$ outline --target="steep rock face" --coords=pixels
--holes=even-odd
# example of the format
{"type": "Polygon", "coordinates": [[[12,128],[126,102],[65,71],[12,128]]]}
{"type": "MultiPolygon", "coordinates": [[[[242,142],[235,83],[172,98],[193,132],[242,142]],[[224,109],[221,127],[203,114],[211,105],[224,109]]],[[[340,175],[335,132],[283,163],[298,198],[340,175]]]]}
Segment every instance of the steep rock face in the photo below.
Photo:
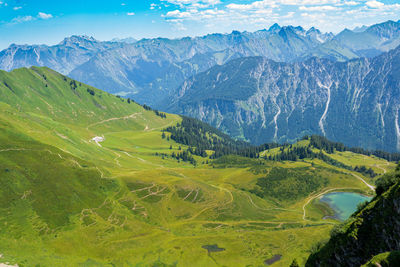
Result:
{"type": "Polygon", "coordinates": [[[375,255],[386,252],[400,250],[400,184],[398,183],[381,196],[374,199],[363,209],[335,234],[331,238],[327,244],[322,247],[319,251],[311,255],[307,262],[306,266],[360,266],[365,263],[375,255]]]}
{"type": "Polygon", "coordinates": [[[271,141],[293,141],[307,134],[322,134],[333,140],[340,141],[351,146],[360,146],[371,149],[400,150],[399,110],[400,106],[400,47],[373,59],[358,59],[343,63],[315,58],[299,63],[279,63],[263,58],[255,57],[233,60],[222,66],[217,66],[187,80],[177,90],[175,98],[166,109],[203,120],[236,137],[248,140],[255,144],[271,141]]]}

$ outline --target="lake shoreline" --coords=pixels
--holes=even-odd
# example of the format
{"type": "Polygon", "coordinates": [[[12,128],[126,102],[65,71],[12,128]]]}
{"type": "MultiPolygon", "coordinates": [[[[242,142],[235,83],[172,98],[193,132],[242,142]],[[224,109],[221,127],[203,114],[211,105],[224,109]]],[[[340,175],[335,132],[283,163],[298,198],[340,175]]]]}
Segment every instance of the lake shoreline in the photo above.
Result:
{"type": "Polygon", "coordinates": [[[330,192],[319,197],[319,204],[331,211],[327,214],[324,215],[323,219],[335,219],[341,221],[345,221],[356,211],[359,204],[372,199],[372,197],[363,194],[352,192],[334,191],[336,192],[330,192]]]}

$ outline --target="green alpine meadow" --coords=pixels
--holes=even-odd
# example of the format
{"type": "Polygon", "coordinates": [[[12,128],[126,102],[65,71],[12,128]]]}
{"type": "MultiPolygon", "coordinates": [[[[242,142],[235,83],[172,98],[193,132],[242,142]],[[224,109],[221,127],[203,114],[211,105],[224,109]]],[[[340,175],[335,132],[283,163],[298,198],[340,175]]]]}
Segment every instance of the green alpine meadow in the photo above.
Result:
{"type": "Polygon", "coordinates": [[[206,0],[98,1],[0,0],[0,267],[388,267],[400,267],[400,4],[393,0],[206,0]]]}

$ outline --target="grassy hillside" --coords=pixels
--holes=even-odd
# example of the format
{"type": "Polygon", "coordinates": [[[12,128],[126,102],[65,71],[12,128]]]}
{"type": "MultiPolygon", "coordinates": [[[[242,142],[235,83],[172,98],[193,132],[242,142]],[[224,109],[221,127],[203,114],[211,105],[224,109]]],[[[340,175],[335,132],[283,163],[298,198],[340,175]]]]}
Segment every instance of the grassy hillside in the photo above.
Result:
{"type": "MultiPolygon", "coordinates": [[[[183,118],[170,114],[164,115],[130,101],[106,93],[63,76],[47,68],[32,68],[0,73],[0,226],[0,261],[21,266],[239,266],[263,266],[265,261],[281,257],[274,266],[288,266],[295,257],[300,263],[304,263],[316,241],[328,238],[330,230],[338,221],[322,218],[331,211],[319,207],[316,202],[323,192],[346,190],[372,194],[371,190],[362,180],[372,184],[376,179],[330,163],[318,158],[300,158],[296,161],[269,160],[257,156],[258,152],[279,154],[282,147],[267,149],[263,147],[251,148],[203,125],[198,135],[197,144],[184,142],[176,136],[185,137],[188,131],[175,136],[165,129],[176,125],[174,135],[182,129],[183,118]],[[184,152],[193,157],[192,161],[174,156],[184,152]]],[[[394,168],[394,163],[375,157],[336,151],[328,155],[337,161],[349,166],[364,165],[371,167],[379,174],[394,168]]],[[[304,140],[293,146],[304,147],[310,143],[304,140]]]]}

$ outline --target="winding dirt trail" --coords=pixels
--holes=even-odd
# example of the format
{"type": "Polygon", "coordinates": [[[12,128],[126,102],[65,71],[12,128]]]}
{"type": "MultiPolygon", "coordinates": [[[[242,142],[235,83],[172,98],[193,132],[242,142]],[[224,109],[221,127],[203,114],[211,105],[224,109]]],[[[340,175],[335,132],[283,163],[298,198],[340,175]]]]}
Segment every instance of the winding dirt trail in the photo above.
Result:
{"type": "Polygon", "coordinates": [[[253,200],[250,195],[246,194],[246,195],[248,198],[250,202],[255,208],[266,211],[277,210],[287,211],[292,212],[300,212],[297,210],[293,210],[281,208],[276,207],[272,208],[264,208],[260,207],[253,202],[253,200]]]}
{"type": "Polygon", "coordinates": [[[221,207],[223,205],[225,206],[231,204],[234,200],[234,198],[232,192],[225,188],[219,186],[211,185],[210,183],[210,187],[211,186],[220,190],[220,191],[224,191],[228,193],[230,195],[230,199],[228,202],[221,204],[216,203],[209,205],[211,206],[206,207],[195,214],[191,217],[185,220],[186,221],[190,221],[196,218],[206,211],[217,207],[221,207]]]}
{"type": "Polygon", "coordinates": [[[387,170],[385,168],[381,167],[382,165],[389,166],[389,162],[384,163],[386,164],[376,164],[375,166],[383,171],[383,174],[386,174],[387,172],[387,170]]]}
{"type": "Polygon", "coordinates": [[[118,120],[125,120],[129,119],[136,118],[136,116],[142,114],[141,112],[137,112],[127,116],[119,117],[110,118],[102,121],[91,124],[85,128],[87,129],[87,130],[92,127],[98,125],[108,122],[118,120]]]}
{"type": "Polygon", "coordinates": [[[0,150],[0,152],[17,151],[27,151],[31,149],[17,148],[10,148],[8,149],[4,149],[0,150]]]}
{"type": "Polygon", "coordinates": [[[366,182],[363,178],[358,175],[357,175],[353,173],[347,173],[353,175],[355,177],[360,180],[368,187],[374,192],[375,192],[375,187],[366,182]]]}

